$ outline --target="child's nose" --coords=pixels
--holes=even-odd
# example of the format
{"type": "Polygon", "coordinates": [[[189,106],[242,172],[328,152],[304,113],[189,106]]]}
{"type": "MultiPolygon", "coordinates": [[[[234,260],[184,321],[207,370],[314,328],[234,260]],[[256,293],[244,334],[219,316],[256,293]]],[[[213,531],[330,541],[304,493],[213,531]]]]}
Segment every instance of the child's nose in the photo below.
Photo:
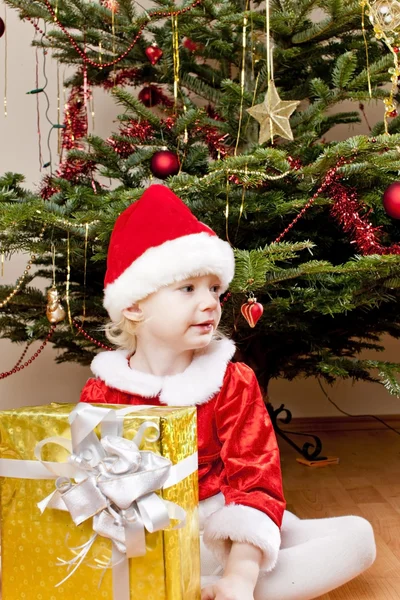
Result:
{"type": "Polygon", "coordinates": [[[202,310],[206,310],[208,309],[215,310],[218,304],[218,298],[215,294],[208,290],[202,294],[202,297],[200,303],[202,310]]]}

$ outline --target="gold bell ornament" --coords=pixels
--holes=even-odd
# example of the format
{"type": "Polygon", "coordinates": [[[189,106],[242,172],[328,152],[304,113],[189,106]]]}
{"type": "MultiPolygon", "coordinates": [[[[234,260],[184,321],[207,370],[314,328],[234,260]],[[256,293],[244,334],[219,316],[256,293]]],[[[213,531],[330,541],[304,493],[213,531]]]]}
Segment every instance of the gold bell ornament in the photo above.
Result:
{"type": "Polygon", "coordinates": [[[53,286],[47,290],[47,300],[46,315],[50,323],[58,323],[64,320],[66,316],[66,313],[60,301],[58,291],[55,286],[53,286]]]}

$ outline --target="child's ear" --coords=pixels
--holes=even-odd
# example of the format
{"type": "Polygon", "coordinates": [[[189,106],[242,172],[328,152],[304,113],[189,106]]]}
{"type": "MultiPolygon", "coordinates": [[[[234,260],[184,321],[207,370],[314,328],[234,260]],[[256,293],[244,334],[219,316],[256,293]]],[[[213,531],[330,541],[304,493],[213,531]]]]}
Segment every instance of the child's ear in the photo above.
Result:
{"type": "Polygon", "coordinates": [[[143,312],[139,305],[137,304],[133,304],[133,305],[123,310],[122,313],[128,320],[136,321],[140,320],[143,316],[143,312]]]}

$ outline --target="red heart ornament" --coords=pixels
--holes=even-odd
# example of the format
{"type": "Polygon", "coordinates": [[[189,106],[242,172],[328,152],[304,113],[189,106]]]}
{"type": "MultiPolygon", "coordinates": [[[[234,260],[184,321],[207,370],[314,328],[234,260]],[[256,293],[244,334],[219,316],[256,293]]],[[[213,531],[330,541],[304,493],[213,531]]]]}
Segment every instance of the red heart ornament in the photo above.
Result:
{"type": "Polygon", "coordinates": [[[145,49],[145,53],[151,64],[154,65],[159,61],[163,54],[163,51],[156,45],[152,45],[145,49]]]}
{"type": "Polygon", "coordinates": [[[264,309],[262,304],[257,302],[256,298],[249,298],[247,302],[241,306],[241,312],[243,316],[251,327],[253,329],[261,317],[263,313],[264,309]]]}

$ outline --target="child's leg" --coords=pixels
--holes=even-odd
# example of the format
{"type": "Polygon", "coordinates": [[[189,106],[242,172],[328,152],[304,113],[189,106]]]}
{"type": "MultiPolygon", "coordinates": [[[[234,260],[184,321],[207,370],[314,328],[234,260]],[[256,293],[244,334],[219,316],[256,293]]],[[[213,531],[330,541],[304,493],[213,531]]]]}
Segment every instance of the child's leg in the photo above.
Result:
{"type": "Polygon", "coordinates": [[[270,573],[260,576],[255,591],[255,600],[310,600],[328,592],[354,578],[370,566],[375,558],[375,545],[372,527],[367,521],[359,517],[351,516],[324,519],[300,520],[289,514],[285,516],[282,527],[282,545],[276,566],[270,573]]]}

